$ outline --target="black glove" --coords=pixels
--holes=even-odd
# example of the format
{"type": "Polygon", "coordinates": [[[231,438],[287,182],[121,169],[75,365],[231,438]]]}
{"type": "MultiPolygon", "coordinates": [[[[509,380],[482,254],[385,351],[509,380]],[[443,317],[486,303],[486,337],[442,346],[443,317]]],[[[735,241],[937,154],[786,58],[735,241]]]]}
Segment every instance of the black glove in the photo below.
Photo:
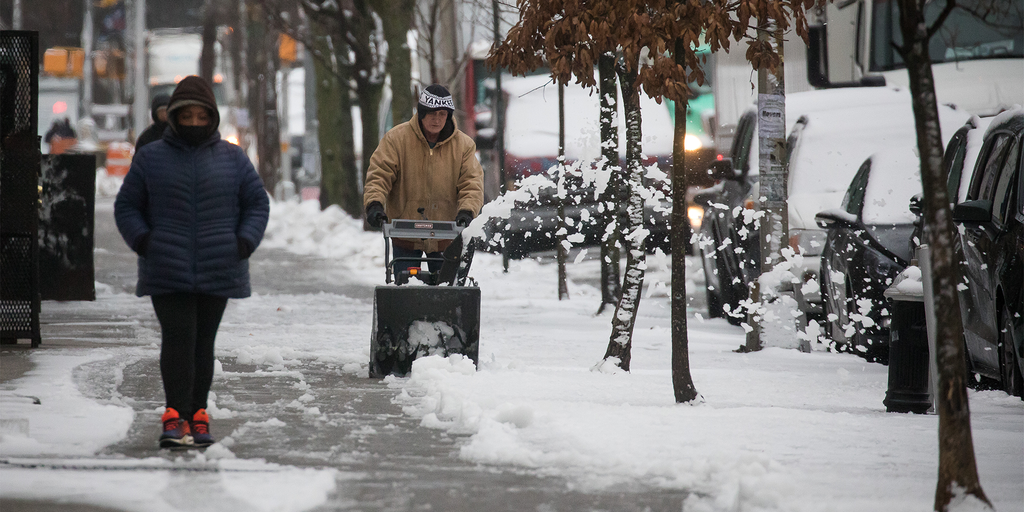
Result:
{"type": "Polygon", "coordinates": [[[139,238],[134,249],[136,253],[140,256],[146,258],[148,251],[148,246],[150,237],[150,233],[148,232],[139,238]]]}
{"type": "Polygon", "coordinates": [[[385,214],[383,205],[379,202],[375,201],[368,205],[366,212],[367,223],[374,228],[380,228],[388,220],[385,214]]]}
{"type": "Polygon", "coordinates": [[[466,210],[460,210],[457,215],[455,221],[458,226],[466,227],[472,222],[473,218],[473,212],[466,210]]]}
{"type": "Polygon", "coordinates": [[[241,237],[237,237],[237,248],[240,259],[246,259],[250,257],[254,250],[254,249],[249,241],[241,237]]]}

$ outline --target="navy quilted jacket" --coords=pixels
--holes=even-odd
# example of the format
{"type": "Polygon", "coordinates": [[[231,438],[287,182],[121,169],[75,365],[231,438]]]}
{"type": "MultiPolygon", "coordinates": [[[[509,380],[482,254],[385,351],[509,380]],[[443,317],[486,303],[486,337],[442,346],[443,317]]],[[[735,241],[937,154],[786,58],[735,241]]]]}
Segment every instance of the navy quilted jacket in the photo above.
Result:
{"type": "Polygon", "coordinates": [[[242,149],[221,139],[218,132],[197,146],[189,146],[169,130],[161,140],[148,144],[137,152],[115,201],[115,217],[118,228],[126,243],[136,251],[145,235],[149,234],[146,257],[139,256],[136,295],[141,296],[183,292],[200,293],[229,298],[248,297],[251,293],[247,255],[240,250],[240,239],[245,241],[250,249],[255,249],[262,239],[269,217],[269,200],[260,178],[242,149]]]}

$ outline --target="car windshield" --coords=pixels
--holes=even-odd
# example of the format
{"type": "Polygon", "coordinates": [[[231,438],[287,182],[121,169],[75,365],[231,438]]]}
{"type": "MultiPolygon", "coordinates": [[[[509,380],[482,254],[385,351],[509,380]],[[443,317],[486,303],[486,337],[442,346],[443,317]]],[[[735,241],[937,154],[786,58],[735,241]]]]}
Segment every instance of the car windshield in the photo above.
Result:
{"type": "MultiPolygon", "coordinates": [[[[929,41],[929,53],[933,64],[995,58],[1024,58],[1024,0],[1011,0],[995,2],[991,0],[958,0],[957,4],[938,31],[929,41]]],[[[871,71],[885,71],[905,67],[904,61],[894,47],[903,43],[899,22],[898,6],[896,0],[875,0],[873,12],[873,27],[871,43],[871,71]]],[[[946,0],[930,0],[925,7],[925,14],[929,24],[934,22],[946,6],[946,0]]]]}

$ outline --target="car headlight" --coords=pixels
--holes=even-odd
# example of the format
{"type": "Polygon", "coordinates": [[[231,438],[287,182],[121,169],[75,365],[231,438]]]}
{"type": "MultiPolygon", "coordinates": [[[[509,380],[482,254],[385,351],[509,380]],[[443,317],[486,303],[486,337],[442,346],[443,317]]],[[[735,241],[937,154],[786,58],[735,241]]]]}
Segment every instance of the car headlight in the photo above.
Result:
{"type": "Polygon", "coordinates": [[[687,209],[687,214],[691,227],[695,231],[701,228],[704,213],[704,208],[698,205],[689,205],[687,209]]]}
{"type": "Polygon", "coordinates": [[[687,133],[684,137],[684,151],[694,151],[702,148],[703,144],[699,137],[693,134],[687,133]]]}

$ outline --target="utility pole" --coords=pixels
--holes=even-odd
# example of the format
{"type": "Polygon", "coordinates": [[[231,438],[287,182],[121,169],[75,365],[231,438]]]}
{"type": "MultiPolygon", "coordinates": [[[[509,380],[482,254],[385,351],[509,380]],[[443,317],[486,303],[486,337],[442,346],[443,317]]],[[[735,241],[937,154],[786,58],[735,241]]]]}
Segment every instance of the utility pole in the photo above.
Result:
{"type": "Polygon", "coordinates": [[[133,125],[136,139],[148,124],[150,110],[149,106],[148,89],[146,78],[146,68],[147,54],[145,42],[146,18],[146,0],[134,0],[134,78],[133,125]]]}
{"type": "MultiPolygon", "coordinates": [[[[760,207],[764,215],[761,219],[760,231],[761,261],[761,275],[767,274],[782,260],[781,252],[788,242],[788,174],[785,141],[786,135],[784,61],[782,31],[776,23],[766,17],[758,20],[757,35],[759,41],[765,42],[771,38],[781,60],[775,70],[762,65],[758,70],[758,125],[760,192],[760,207]]],[[[758,312],[752,312],[748,317],[751,330],[747,334],[743,351],[753,351],[763,349],[765,338],[764,320],[758,312]]],[[[770,295],[767,290],[761,289],[759,280],[755,280],[751,295],[752,301],[763,310],[770,295]]]]}
{"type": "Polygon", "coordinates": [[[94,30],[93,21],[94,13],[93,0],[84,0],[85,6],[85,12],[82,35],[82,44],[84,52],[83,79],[82,114],[84,118],[91,118],[92,114],[93,92],[93,48],[94,30]]]}
{"type": "Polygon", "coordinates": [[[14,0],[13,4],[12,21],[12,30],[22,30],[22,0],[14,0]]]}

